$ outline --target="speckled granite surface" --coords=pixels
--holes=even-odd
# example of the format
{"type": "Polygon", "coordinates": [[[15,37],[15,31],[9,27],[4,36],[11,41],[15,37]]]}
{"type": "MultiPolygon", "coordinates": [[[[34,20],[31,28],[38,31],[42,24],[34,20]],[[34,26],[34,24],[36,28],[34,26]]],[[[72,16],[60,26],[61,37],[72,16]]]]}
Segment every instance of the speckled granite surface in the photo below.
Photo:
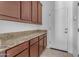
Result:
{"type": "Polygon", "coordinates": [[[1,42],[0,47],[0,51],[3,51],[17,45],[25,41],[31,40],[31,39],[41,35],[47,32],[46,30],[31,30],[33,31],[28,31],[16,32],[8,33],[0,34],[0,44],[1,42]]]}

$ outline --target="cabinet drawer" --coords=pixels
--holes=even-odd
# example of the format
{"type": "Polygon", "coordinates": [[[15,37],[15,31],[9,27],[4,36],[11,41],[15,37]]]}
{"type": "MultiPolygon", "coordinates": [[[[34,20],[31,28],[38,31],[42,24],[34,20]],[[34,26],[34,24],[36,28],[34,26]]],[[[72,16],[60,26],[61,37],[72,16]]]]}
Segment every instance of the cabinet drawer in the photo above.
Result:
{"type": "Polygon", "coordinates": [[[30,40],[30,45],[31,45],[38,41],[38,37],[35,38],[30,40]]]}
{"type": "Polygon", "coordinates": [[[40,35],[39,37],[39,41],[41,39],[43,39],[44,35],[40,35]]]}
{"type": "Polygon", "coordinates": [[[11,57],[16,55],[28,47],[28,42],[25,42],[21,44],[8,50],[7,51],[7,56],[10,56],[11,57]]]}
{"type": "Polygon", "coordinates": [[[44,37],[47,37],[47,34],[44,34],[44,37]]]}
{"type": "Polygon", "coordinates": [[[27,49],[25,50],[15,57],[28,57],[29,55],[29,49],[27,49]]]}

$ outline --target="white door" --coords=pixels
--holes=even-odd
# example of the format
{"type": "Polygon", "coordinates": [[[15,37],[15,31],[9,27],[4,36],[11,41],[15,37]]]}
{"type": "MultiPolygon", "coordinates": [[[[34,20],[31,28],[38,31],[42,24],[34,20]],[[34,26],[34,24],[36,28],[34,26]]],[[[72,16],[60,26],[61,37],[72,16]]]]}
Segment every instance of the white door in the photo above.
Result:
{"type": "Polygon", "coordinates": [[[67,51],[68,37],[68,21],[67,17],[68,19],[67,11],[68,13],[67,8],[63,7],[64,8],[59,8],[55,10],[55,39],[52,46],[54,48],[62,50],[67,51]]]}

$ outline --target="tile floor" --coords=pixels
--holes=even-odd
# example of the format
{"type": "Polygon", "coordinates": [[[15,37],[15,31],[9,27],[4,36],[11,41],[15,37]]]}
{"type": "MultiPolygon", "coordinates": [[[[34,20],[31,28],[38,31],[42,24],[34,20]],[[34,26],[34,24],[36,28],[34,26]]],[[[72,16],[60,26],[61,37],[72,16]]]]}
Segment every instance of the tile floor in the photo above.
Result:
{"type": "Polygon", "coordinates": [[[43,53],[42,53],[40,57],[74,57],[72,55],[66,52],[58,51],[59,50],[50,49],[46,48],[43,53]]]}

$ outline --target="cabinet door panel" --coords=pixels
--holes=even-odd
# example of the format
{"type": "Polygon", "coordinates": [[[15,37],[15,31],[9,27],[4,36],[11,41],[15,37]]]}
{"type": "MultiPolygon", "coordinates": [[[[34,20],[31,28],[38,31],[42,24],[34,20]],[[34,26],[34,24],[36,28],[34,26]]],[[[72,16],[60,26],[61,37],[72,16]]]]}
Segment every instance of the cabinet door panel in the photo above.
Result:
{"type": "Polygon", "coordinates": [[[36,25],[37,21],[37,1],[33,1],[32,4],[32,23],[35,23],[36,25]]]}
{"type": "Polygon", "coordinates": [[[18,1],[0,1],[0,14],[4,16],[7,16],[11,17],[20,18],[20,2],[18,1]]]}
{"type": "Polygon", "coordinates": [[[44,37],[44,48],[46,48],[47,44],[47,37],[44,37]]]}
{"type": "Polygon", "coordinates": [[[37,57],[38,55],[38,42],[34,44],[35,45],[30,46],[30,56],[33,57],[37,57]]]}
{"type": "Polygon", "coordinates": [[[21,4],[21,18],[27,21],[31,21],[31,1],[22,1],[21,4]]]}
{"type": "Polygon", "coordinates": [[[29,44],[28,46],[28,42],[25,42],[21,44],[8,50],[7,51],[7,56],[10,57],[17,55],[19,53],[25,49],[28,48],[29,44]]]}
{"type": "Polygon", "coordinates": [[[29,55],[29,50],[27,49],[23,51],[23,52],[16,56],[17,57],[28,57],[29,55]]]}
{"type": "Polygon", "coordinates": [[[42,6],[40,2],[38,2],[38,24],[42,24],[42,6]]]}
{"type": "Polygon", "coordinates": [[[43,40],[42,38],[39,42],[39,54],[40,56],[43,51],[43,40]]]}

